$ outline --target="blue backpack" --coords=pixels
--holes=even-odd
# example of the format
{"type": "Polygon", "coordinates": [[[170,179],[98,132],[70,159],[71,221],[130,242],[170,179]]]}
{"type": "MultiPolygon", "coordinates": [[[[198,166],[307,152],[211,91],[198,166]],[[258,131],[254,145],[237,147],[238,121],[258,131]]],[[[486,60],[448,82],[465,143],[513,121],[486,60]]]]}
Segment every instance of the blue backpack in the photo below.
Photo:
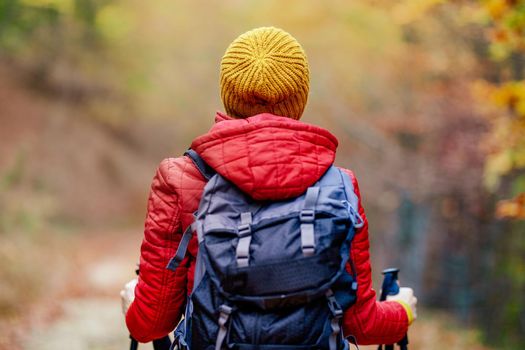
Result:
{"type": "Polygon", "coordinates": [[[176,253],[166,268],[175,270],[184,257],[192,232],[197,231],[199,245],[193,290],[187,301],[185,316],[175,330],[174,349],[209,350],[233,349],[246,350],[300,350],[315,349],[338,350],[348,348],[341,326],[343,312],[355,303],[357,287],[355,269],[349,274],[345,268],[350,256],[350,246],[356,229],[364,224],[357,211],[358,201],[349,176],[332,165],[321,178],[299,197],[277,201],[255,201],[226,179],[215,173],[193,150],[184,153],[189,156],[207,180],[194,223],[185,231],[176,253]]]}

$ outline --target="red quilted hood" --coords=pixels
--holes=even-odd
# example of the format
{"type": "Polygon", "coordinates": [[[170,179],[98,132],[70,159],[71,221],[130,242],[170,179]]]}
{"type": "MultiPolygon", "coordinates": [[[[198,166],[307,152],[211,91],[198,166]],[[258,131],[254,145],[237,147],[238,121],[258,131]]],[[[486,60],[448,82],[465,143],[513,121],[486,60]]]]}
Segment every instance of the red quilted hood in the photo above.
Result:
{"type": "Polygon", "coordinates": [[[338,141],[331,133],[321,127],[266,113],[243,119],[234,119],[218,112],[216,119],[216,123],[208,133],[195,139],[191,146],[210,166],[254,199],[265,200],[283,199],[300,195],[311,185],[317,181],[334,161],[338,141]]]}

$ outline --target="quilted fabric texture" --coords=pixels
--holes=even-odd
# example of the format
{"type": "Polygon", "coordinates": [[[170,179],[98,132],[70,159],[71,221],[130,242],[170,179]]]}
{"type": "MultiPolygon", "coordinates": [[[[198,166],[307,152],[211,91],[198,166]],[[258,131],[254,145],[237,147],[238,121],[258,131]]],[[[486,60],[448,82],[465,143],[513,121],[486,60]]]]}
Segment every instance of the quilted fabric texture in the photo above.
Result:
{"type": "MultiPolygon", "coordinates": [[[[194,140],[192,146],[215,170],[238,186],[241,190],[257,199],[283,199],[301,194],[322,175],[333,162],[337,145],[337,139],[326,130],[316,126],[269,114],[261,114],[245,119],[232,119],[218,112],[216,123],[208,133],[194,140]]],[[[162,161],[152,182],[141,252],[139,282],[135,291],[136,296],[126,316],[126,322],[132,336],[140,342],[147,342],[164,336],[173,330],[182,316],[187,296],[192,288],[197,246],[196,237],[192,237],[187,256],[175,272],[166,269],[167,263],[175,253],[185,228],[192,223],[192,213],[197,209],[205,183],[204,179],[188,157],[178,157],[162,161]]],[[[360,200],[359,211],[366,223],[357,233],[352,244],[351,255],[355,265],[359,283],[357,303],[345,312],[343,321],[344,335],[354,335],[359,344],[394,343],[403,337],[408,327],[408,317],[402,305],[396,302],[378,302],[372,288],[368,233],[368,223],[360,200]]],[[[352,171],[345,170],[352,179],[357,194],[360,198],[359,187],[352,171]]]]}

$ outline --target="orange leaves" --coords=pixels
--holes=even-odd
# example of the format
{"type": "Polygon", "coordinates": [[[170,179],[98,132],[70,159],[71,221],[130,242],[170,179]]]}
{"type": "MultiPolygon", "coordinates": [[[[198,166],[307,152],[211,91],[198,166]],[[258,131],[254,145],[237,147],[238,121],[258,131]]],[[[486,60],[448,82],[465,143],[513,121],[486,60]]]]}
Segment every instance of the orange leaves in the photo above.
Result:
{"type": "Polygon", "coordinates": [[[492,98],[493,103],[498,106],[507,108],[513,112],[517,115],[521,117],[525,117],[525,81],[513,81],[504,84],[493,91],[492,98]]]}
{"type": "Polygon", "coordinates": [[[512,199],[500,201],[497,205],[496,214],[497,218],[503,218],[518,219],[525,220],[525,193],[522,193],[512,199]]]}
{"type": "Polygon", "coordinates": [[[491,28],[488,32],[489,39],[492,43],[490,49],[493,58],[500,60],[507,58],[514,50],[525,51],[525,1],[521,0],[489,0],[482,2],[482,10],[490,23],[491,28]]]}
{"type": "Polygon", "coordinates": [[[511,81],[498,85],[491,84],[485,81],[481,80],[473,83],[473,92],[476,97],[482,101],[489,102],[498,109],[510,112],[513,116],[520,118],[525,118],[525,80],[521,81],[511,81]]]}
{"type": "Polygon", "coordinates": [[[491,128],[485,140],[485,149],[488,153],[485,165],[485,183],[488,188],[492,190],[496,190],[499,184],[500,178],[510,173],[514,170],[525,169],[525,81],[511,81],[498,86],[490,84],[486,82],[475,84],[475,92],[479,101],[486,105],[491,122],[491,128]]]}
{"type": "Polygon", "coordinates": [[[485,6],[488,13],[492,18],[492,19],[496,20],[502,18],[509,8],[508,3],[506,0],[489,0],[491,1],[487,1],[485,6]]]}
{"type": "MultiPolygon", "coordinates": [[[[487,155],[485,166],[485,184],[490,190],[495,191],[499,190],[500,180],[505,177],[511,184],[515,184],[525,169],[525,81],[518,75],[514,77],[508,77],[509,72],[502,74],[503,82],[495,85],[485,81],[478,81],[473,84],[473,91],[486,115],[490,117],[491,127],[484,142],[487,155]]],[[[480,2],[480,9],[485,15],[485,23],[488,27],[487,32],[492,58],[504,62],[512,54],[520,54],[525,53],[525,0],[487,0],[480,2]]],[[[525,219],[525,190],[513,191],[518,194],[514,199],[502,200],[497,205],[496,216],[500,218],[525,219]]]]}

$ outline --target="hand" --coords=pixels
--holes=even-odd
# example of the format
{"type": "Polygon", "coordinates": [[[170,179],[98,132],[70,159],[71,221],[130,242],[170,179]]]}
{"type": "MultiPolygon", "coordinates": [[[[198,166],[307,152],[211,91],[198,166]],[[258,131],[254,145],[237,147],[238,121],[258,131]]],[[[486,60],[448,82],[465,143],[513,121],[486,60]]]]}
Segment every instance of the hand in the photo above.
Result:
{"type": "Polygon", "coordinates": [[[401,287],[398,294],[392,295],[387,296],[387,301],[397,301],[402,303],[405,308],[409,308],[410,310],[407,309],[407,313],[409,313],[409,323],[413,322],[417,317],[417,299],[414,295],[413,288],[401,287]],[[411,320],[410,313],[411,312],[412,319],[411,320]]]}
{"type": "Polygon", "coordinates": [[[122,311],[125,316],[127,314],[126,313],[129,308],[129,307],[134,300],[135,296],[134,290],[138,282],[138,278],[134,278],[126,284],[120,293],[122,305],[122,311]]]}

